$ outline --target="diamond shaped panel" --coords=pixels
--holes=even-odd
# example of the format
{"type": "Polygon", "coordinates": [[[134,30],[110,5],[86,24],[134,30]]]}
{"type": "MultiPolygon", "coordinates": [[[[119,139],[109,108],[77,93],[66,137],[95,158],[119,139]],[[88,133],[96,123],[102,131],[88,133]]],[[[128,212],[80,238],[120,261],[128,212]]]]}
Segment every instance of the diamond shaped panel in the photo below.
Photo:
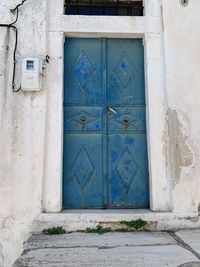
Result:
{"type": "Polygon", "coordinates": [[[75,160],[72,165],[71,170],[78,183],[82,189],[88,184],[91,178],[94,173],[95,169],[89,156],[85,148],[83,147],[82,146],[75,160]]]}
{"type": "Polygon", "coordinates": [[[78,79],[79,83],[84,91],[85,91],[86,88],[88,84],[92,79],[94,75],[95,71],[88,57],[84,51],[82,51],[74,67],[74,71],[77,79],[78,79]]]}
{"type": "Polygon", "coordinates": [[[122,153],[120,158],[116,165],[115,169],[119,177],[120,178],[126,192],[129,192],[131,185],[137,173],[139,168],[135,160],[128,147],[129,146],[126,146],[122,153]]]}
{"type": "Polygon", "coordinates": [[[119,117],[115,119],[117,120],[116,121],[126,126],[127,127],[128,127],[133,124],[138,122],[139,120],[136,116],[129,112],[127,112],[125,113],[119,117]]]}
{"type": "Polygon", "coordinates": [[[116,75],[119,80],[122,87],[125,91],[127,90],[129,86],[132,79],[135,78],[137,70],[136,69],[136,68],[129,58],[128,54],[127,54],[124,50],[121,56],[114,69],[114,71],[116,75]]]}
{"type": "Polygon", "coordinates": [[[69,120],[76,124],[78,124],[80,126],[86,126],[88,124],[97,120],[98,119],[94,116],[85,111],[82,111],[69,118],[67,119],[69,120]]]}

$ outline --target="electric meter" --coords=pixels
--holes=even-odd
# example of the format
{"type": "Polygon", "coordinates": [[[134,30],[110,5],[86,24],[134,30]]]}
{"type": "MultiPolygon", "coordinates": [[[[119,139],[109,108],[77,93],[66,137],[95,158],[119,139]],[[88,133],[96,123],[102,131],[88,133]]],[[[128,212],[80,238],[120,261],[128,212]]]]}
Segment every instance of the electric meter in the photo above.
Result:
{"type": "Polygon", "coordinates": [[[42,60],[37,58],[31,57],[29,58],[24,58],[22,61],[22,66],[21,83],[21,87],[23,91],[38,91],[42,89],[42,60]]]}

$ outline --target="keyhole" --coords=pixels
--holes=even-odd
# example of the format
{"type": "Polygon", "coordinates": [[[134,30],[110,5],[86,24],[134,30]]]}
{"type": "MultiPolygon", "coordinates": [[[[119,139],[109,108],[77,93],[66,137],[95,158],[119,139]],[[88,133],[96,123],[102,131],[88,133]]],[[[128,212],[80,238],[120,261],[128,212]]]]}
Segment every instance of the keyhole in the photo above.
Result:
{"type": "Polygon", "coordinates": [[[182,6],[184,6],[184,7],[188,5],[189,0],[180,0],[182,6]]]}
{"type": "Polygon", "coordinates": [[[86,117],[84,116],[83,115],[80,119],[82,125],[84,125],[86,121],[86,117]]]}
{"type": "Polygon", "coordinates": [[[124,118],[123,120],[124,124],[126,124],[127,126],[128,122],[128,118],[124,118]]]}

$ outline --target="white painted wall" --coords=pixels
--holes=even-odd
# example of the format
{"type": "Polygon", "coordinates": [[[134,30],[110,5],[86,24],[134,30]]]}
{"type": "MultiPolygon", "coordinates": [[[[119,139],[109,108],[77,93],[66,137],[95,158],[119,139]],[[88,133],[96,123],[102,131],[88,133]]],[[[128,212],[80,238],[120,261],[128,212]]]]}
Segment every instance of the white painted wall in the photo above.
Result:
{"type": "MultiPolygon", "coordinates": [[[[45,114],[46,108],[46,91],[44,87],[41,92],[35,93],[24,93],[21,91],[18,93],[13,93],[11,88],[12,74],[12,56],[14,35],[12,31],[0,28],[0,256],[0,266],[10,266],[11,263],[21,251],[23,241],[27,238],[33,218],[41,211],[41,200],[43,169],[44,153],[45,114]]],[[[19,87],[20,71],[20,65],[22,57],[27,56],[34,56],[44,58],[46,54],[46,0],[29,0],[20,9],[19,20],[17,24],[19,28],[19,39],[17,57],[17,70],[16,83],[19,87]]],[[[1,1],[0,8],[0,23],[9,23],[15,19],[15,16],[10,14],[9,9],[14,7],[22,1],[19,0],[1,1]]]]}
{"type": "MultiPolygon", "coordinates": [[[[21,251],[23,242],[30,233],[33,219],[42,212],[43,207],[52,211],[60,211],[60,197],[56,192],[61,192],[60,184],[56,183],[54,179],[60,179],[60,170],[62,166],[60,153],[62,144],[61,135],[62,127],[54,128],[62,122],[61,114],[62,79],[57,76],[62,77],[62,65],[63,55],[61,49],[64,31],[73,30],[70,35],[76,35],[78,27],[80,36],[82,31],[91,31],[83,27],[82,23],[77,27],[72,23],[71,28],[69,22],[74,22],[62,16],[62,0],[52,2],[57,6],[50,6],[50,14],[45,0],[28,0],[20,9],[19,20],[17,24],[19,28],[19,40],[17,56],[17,66],[16,85],[20,84],[20,60],[26,56],[34,56],[44,59],[47,53],[51,53],[50,65],[46,74],[42,91],[35,93],[13,93],[11,88],[12,70],[13,32],[0,28],[0,266],[9,267],[21,251]],[[47,15],[53,16],[55,11],[55,17],[49,25],[47,15]],[[51,152],[56,147],[56,159],[52,158],[51,152]],[[49,188],[57,190],[54,195],[50,194],[49,188]],[[60,119],[55,121],[55,114],[60,114],[60,119]],[[55,74],[51,65],[58,66],[55,74]]],[[[153,130],[166,128],[162,135],[158,134],[158,139],[153,139],[152,167],[162,176],[164,167],[167,163],[166,174],[167,180],[163,181],[158,177],[154,177],[154,184],[152,189],[153,201],[160,204],[154,210],[167,209],[170,205],[174,212],[182,212],[186,215],[197,212],[200,201],[200,126],[200,89],[200,75],[198,75],[200,63],[200,27],[200,0],[189,0],[188,7],[182,7],[179,0],[145,0],[147,11],[149,11],[145,20],[139,19],[132,23],[123,26],[124,38],[134,32],[138,36],[143,30],[146,34],[146,41],[151,43],[147,52],[148,57],[146,61],[147,66],[155,78],[161,66],[162,75],[153,80],[147,77],[147,86],[154,85],[157,91],[157,80],[164,90],[159,97],[166,100],[159,102],[150,101],[152,111],[158,117],[158,126],[154,120],[153,130]],[[161,1],[163,18],[158,17],[161,1]],[[166,111],[163,116],[159,116],[160,109],[166,111]],[[160,147],[163,156],[159,157],[160,147]],[[159,53],[161,59],[155,60],[159,53]],[[165,203],[168,194],[169,201],[165,203]],[[156,191],[156,184],[160,189],[156,191]]],[[[15,16],[10,14],[9,10],[22,1],[18,0],[2,0],[0,6],[0,23],[10,23],[15,16]]],[[[96,34],[101,35],[102,31],[97,27],[96,34]]],[[[119,18],[120,24],[126,23],[123,18],[119,18]]],[[[150,97],[156,92],[149,91],[150,97]]],[[[149,121],[153,120],[151,112],[149,121]]],[[[102,34],[109,35],[108,31],[102,34]]],[[[160,93],[159,89],[156,93],[160,93]]]]}
{"type": "Polygon", "coordinates": [[[171,158],[171,173],[173,181],[173,188],[172,192],[173,202],[173,210],[178,211],[196,211],[200,202],[200,115],[200,68],[200,41],[200,0],[189,0],[188,6],[181,8],[179,0],[163,0],[163,16],[164,34],[166,73],[168,109],[169,134],[171,158]]]}

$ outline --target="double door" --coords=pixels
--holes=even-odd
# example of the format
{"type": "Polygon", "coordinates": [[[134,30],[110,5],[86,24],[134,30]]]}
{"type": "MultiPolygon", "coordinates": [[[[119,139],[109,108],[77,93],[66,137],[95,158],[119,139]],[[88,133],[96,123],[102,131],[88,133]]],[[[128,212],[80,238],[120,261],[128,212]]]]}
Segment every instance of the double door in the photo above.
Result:
{"type": "Polygon", "coordinates": [[[113,39],[97,38],[93,39],[81,38],[66,38],[65,43],[64,82],[64,138],[63,161],[63,208],[149,208],[148,166],[145,113],[144,59],[144,53],[141,39],[113,39]]]}

